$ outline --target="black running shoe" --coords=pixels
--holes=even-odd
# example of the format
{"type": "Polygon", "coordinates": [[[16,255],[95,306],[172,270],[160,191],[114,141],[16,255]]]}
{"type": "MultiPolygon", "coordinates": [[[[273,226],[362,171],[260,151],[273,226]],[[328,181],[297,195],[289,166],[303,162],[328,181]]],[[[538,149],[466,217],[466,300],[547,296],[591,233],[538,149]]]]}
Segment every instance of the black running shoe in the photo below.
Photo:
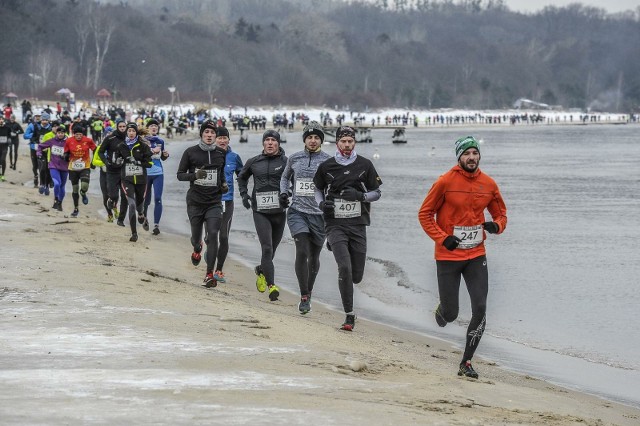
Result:
{"type": "Polygon", "coordinates": [[[159,235],[160,233],[159,227],[156,225],[153,230],[153,232],[152,230],[153,235],[159,235]]]}
{"type": "Polygon", "coordinates": [[[131,237],[130,236],[130,241],[133,242],[137,242],[138,238],[138,237],[137,233],[133,233],[131,237]]]}
{"type": "Polygon", "coordinates": [[[74,211],[72,212],[70,216],[74,218],[77,218],[79,214],[79,210],[78,209],[74,209],[74,211]]]}
{"type": "Polygon", "coordinates": [[[123,227],[125,226],[124,221],[119,219],[117,221],[117,225],[123,227]]]}
{"type": "Polygon", "coordinates": [[[139,224],[143,224],[145,222],[146,218],[144,215],[138,215],[137,219],[139,224]]]}
{"type": "Polygon", "coordinates": [[[145,231],[149,231],[149,223],[146,217],[145,218],[143,223],[142,226],[145,231]]]}
{"type": "Polygon", "coordinates": [[[439,304],[436,309],[435,312],[435,319],[437,323],[440,327],[445,327],[447,324],[447,322],[441,313],[441,305],[439,304]]]}
{"type": "Polygon", "coordinates": [[[194,266],[198,266],[202,258],[201,254],[202,248],[202,242],[200,242],[195,248],[194,246],[194,250],[191,256],[191,261],[194,266]]]}
{"type": "Polygon", "coordinates": [[[347,331],[351,331],[354,329],[356,316],[353,314],[347,314],[346,317],[345,322],[342,324],[341,329],[347,331]]]}
{"type": "Polygon", "coordinates": [[[217,282],[213,277],[213,272],[209,271],[206,275],[203,282],[203,286],[207,288],[212,288],[217,286],[217,282]]]}
{"type": "Polygon", "coordinates": [[[478,378],[478,373],[474,370],[470,361],[466,361],[461,363],[459,367],[458,376],[464,376],[476,379],[478,378]]]}

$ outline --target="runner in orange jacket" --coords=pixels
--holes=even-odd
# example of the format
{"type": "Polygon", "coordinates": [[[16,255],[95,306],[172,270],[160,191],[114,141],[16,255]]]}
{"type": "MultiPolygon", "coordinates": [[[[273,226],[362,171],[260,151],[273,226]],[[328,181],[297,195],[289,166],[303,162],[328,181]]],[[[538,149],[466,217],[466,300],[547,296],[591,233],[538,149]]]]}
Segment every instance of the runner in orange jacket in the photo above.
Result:
{"type": "Polygon", "coordinates": [[[488,290],[488,276],[485,246],[486,233],[499,234],[503,232],[507,225],[506,207],[497,185],[494,180],[479,169],[480,156],[479,145],[475,138],[469,136],[456,141],[455,148],[458,164],[437,179],[429,191],[419,211],[418,217],[423,230],[434,240],[440,302],[435,312],[435,317],[439,326],[443,327],[457,318],[459,309],[459,294],[460,278],[464,277],[472,305],[472,317],[468,327],[465,349],[458,374],[475,378],[479,377],[470,363],[484,331],[486,323],[486,302],[488,290]],[[485,221],[485,208],[491,214],[492,221],[485,221]]]}

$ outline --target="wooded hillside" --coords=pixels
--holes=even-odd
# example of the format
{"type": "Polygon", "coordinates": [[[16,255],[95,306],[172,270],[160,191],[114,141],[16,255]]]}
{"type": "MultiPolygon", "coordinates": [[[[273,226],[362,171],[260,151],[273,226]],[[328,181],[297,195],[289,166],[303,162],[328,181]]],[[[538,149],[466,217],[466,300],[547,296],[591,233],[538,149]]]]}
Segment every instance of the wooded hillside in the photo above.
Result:
{"type": "Polygon", "coordinates": [[[609,16],[603,10],[575,4],[564,8],[548,7],[533,15],[509,11],[500,0],[431,1],[427,0],[380,0],[372,2],[325,0],[136,0],[96,3],[90,0],[1,0],[0,92],[14,91],[22,97],[49,97],[59,88],[68,87],[82,97],[91,97],[102,87],[116,92],[116,96],[132,100],[150,97],[167,103],[172,96],[167,88],[174,85],[181,101],[215,102],[221,105],[272,104],[349,105],[353,108],[388,106],[419,108],[509,108],[518,97],[569,108],[632,112],[640,109],[640,10],[609,16]]]}

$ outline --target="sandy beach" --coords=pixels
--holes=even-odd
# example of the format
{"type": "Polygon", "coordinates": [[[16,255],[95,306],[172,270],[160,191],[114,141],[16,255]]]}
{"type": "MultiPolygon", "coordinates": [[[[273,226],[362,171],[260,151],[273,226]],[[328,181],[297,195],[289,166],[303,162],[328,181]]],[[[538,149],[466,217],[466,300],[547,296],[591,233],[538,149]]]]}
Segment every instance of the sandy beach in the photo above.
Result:
{"type": "Polygon", "coordinates": [[[312,312],[304,317],[297,313],[298,295],[284,293],[276,303],[256,291],[254,273],[230,257],[226,266],[227,282],[209,290],[201,286],[205,266],[194,267],[189,260],[191,248],[187,238],[163,233],[158,236],[140,230],[138,243],[129,242],[129,230],[108,222],[100,215],[101,201],[93,197],[77,219],[68,218],[72,204],[69,190],[61,213],[51,209],[53,200],[22,184],[31,180],[27,156],[21,156],[17,171],[8,170],[6,182],[0,184],[0,294],[1,326],[0,343],[0,424],[328,424],[404,425],[409,424],[474,424],[639,425],[640,410],[570,391],[541,380],[507,371],[479,354],[474,361],[479,381],[456,376],[460,353],[448,343],[359,319],[353,333],[337,330],[345,316],[314,303],[312,312]]]}

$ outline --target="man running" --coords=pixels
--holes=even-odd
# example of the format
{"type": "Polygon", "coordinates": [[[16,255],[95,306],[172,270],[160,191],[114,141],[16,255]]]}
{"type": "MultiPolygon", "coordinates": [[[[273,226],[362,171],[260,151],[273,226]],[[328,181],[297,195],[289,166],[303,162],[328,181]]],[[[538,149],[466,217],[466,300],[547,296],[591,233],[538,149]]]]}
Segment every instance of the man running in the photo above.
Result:
{"type": "Polygon", "coordinates": [[[121,164],[116,164],[116,157],[117,147],[125,141],[127,123],[121,119],[116,119],[116,129],[105,137],[103,141],[98,148],[97,154],[106,167],[106,181],[108,197],[107,204],[107,211],[112,210],[117,219],[117,225],[124,227],[124,220],[127,214],[128,206],[124,192],[121,185],[121,164]],[[120,209],[118,212],[118,200],[120,198],[120,209]]]}
{"type": "Polygon", "coordinates": [[[65,159],[68,163],[69,179],[72,185],[72,196],[74,207],[71,217],[77,217],[79,213],[79,200],[81,195],[83,204],[86,205],[90,202],[87,195],[90,181],[91,153],[96,150],[96,146],[92,139],[85,136],[85,129],[81,124],[77,123],[72,126],[72,137],[67,138],[64,148],[65,159]]]}
{"type": "Polygon", "coordinates": [[[47,164],[37,158],[37,145],[41,142],[42,136],[51,130],[50,115],[46,113],[41,114],[35,114],[32,122],[27,127],[23,135],[23,139],[30,141],[29,145],[32,164],[32,169],[34,177],[34,188],[38,188],[40,194],[49,195],[49,189],[50,177],[47,164]]]}
{"type": "Polygon", "coordinates": [[[353,285],[362,281],[366,259],[366,228],[370,223],[371,203],[378,200],[381,196],[380,186],[382,182],[372,162],[356,153],[356,134],[354,128],[347,126],[341,126],[336,131],[336,151],[334,157],[327,160],[319,166],[313,181],[316,187],[315,198],[324,214],[326,236],[338,266],[338,283],[346,319],[340,328],[351,332],[355,326],[356,316],[353,309],[353,285]]]}
{"type": "Polygon", "coordinates": [[[206,266],[206,272],[203,284],[206,288],[217,287],[217,282],[214,276],[214,264],[217,256],[218,246],[218,233],[221,227],[222,213],[222,194],[229,191],[224,172],[226,152],[215,144],[216,134],[216,127],[214,122],[210,120],[205,120],[200,127],[200,142],[184,151],[177,170],[177,180],[190,182],[190,186],[186,196],[187,212],[191,228],[191,244],[194,248],[190,259],[195,267],[200,263],[203,246],[203,225],[207,228],[204,241],[207,245],[205,256],[206,266]]]}
{"type": "Polygon", "coordinates": [[[268,290],[269,300],[274,301],[278,300],[279,288],[275,283],[275,272],[273,262],[276,250],[282,238],[286,221],[286,214],[279,201],[280,183],[281,177],[287,162],[287,158],[280,146],[280,134],[274,130],[268,130],[263,133],[262,140],[263,149],[262,153],[248,160],[238,176],[237,181],[243,205],[246,209],[253,209],[253,218],[255,227],[261,247],[261,264],[255,267],[255,272],[257,276],[256,285],[258,291],[262,293],[268,290]],[[248,192],[248,181],[253,176],[253,189],[250,196],[248,192]]]}
{"type": "Polygon", "coordinates": [[[459,368],[458,375],[474,378],[479,378],[472,366],[471,360],[478,346],[486,326],[486,303],[488,291],[488,274],[485,247],[486,232],[493,234],[501,234],[507,225],[506,207],[495,181],[479,169],[480,153],[478,142],[471,135],[455,141],[455,152],[458,164],[437,179],[429,191],[421,206],[418,216],[422,228],[435,243],[435,254],[440,302],[435,311],[435,318],[438,325],[443,327],[457,318],[459,309],[459,289],[461,277],[463,277],[471,299],[472,317],[468,326],[464,353],[459,368]],[[493,221],[485,221],[484,209],[489,211],[493,221]]]}
{"type": "Polygon", "coordinates": [[[302,137],[304,149],[293,154],[288,160],[280,182],[280,199],[281,207],[285,208],[289,206],[289,198],[292,193],[291,204],[287,212],[287,222],[296,247],[295,270],[299,285],[301,299],[298,307],[300,314],[305,314],[311,311],[311,297],[315,281],[320,265],[320,254],[325,238],[325,223],[315,198],[315,187],[313,179],[320,164],[332,157],[321,150],[324,139],[324,132],[320,124],[314,121],[309,123],[304,127],[302,137]]]}
{"type": "Polygon", "coordinates": [[[19,135],[25,133],[22,127],[16,120],[15,114],[10,116],[9,126],[11,130],[10,133],[11,142],[9,147],[10,169],[16,170],[17,159],[18,157],[19,135]]]}
{"type": "Polygon", "coordinates": [[[229,132],[227,128],[219,125],[216,129],[216,145],[226,152],[225,169],[224,167],[225,178],[228,185],[228,191],[222,196],[223,208],[223,213],[219,236],[219,243],[217,261],[214,271],[214,279],[218,282],[223,283],[226,281],[223,269],[229,249],[229,236],[234,210],[234,187],[233,183],[234,179],[234,174],[238,175],[243,166],[243,163],[239,155],[233,151],[229,145],[229,132]]]}

